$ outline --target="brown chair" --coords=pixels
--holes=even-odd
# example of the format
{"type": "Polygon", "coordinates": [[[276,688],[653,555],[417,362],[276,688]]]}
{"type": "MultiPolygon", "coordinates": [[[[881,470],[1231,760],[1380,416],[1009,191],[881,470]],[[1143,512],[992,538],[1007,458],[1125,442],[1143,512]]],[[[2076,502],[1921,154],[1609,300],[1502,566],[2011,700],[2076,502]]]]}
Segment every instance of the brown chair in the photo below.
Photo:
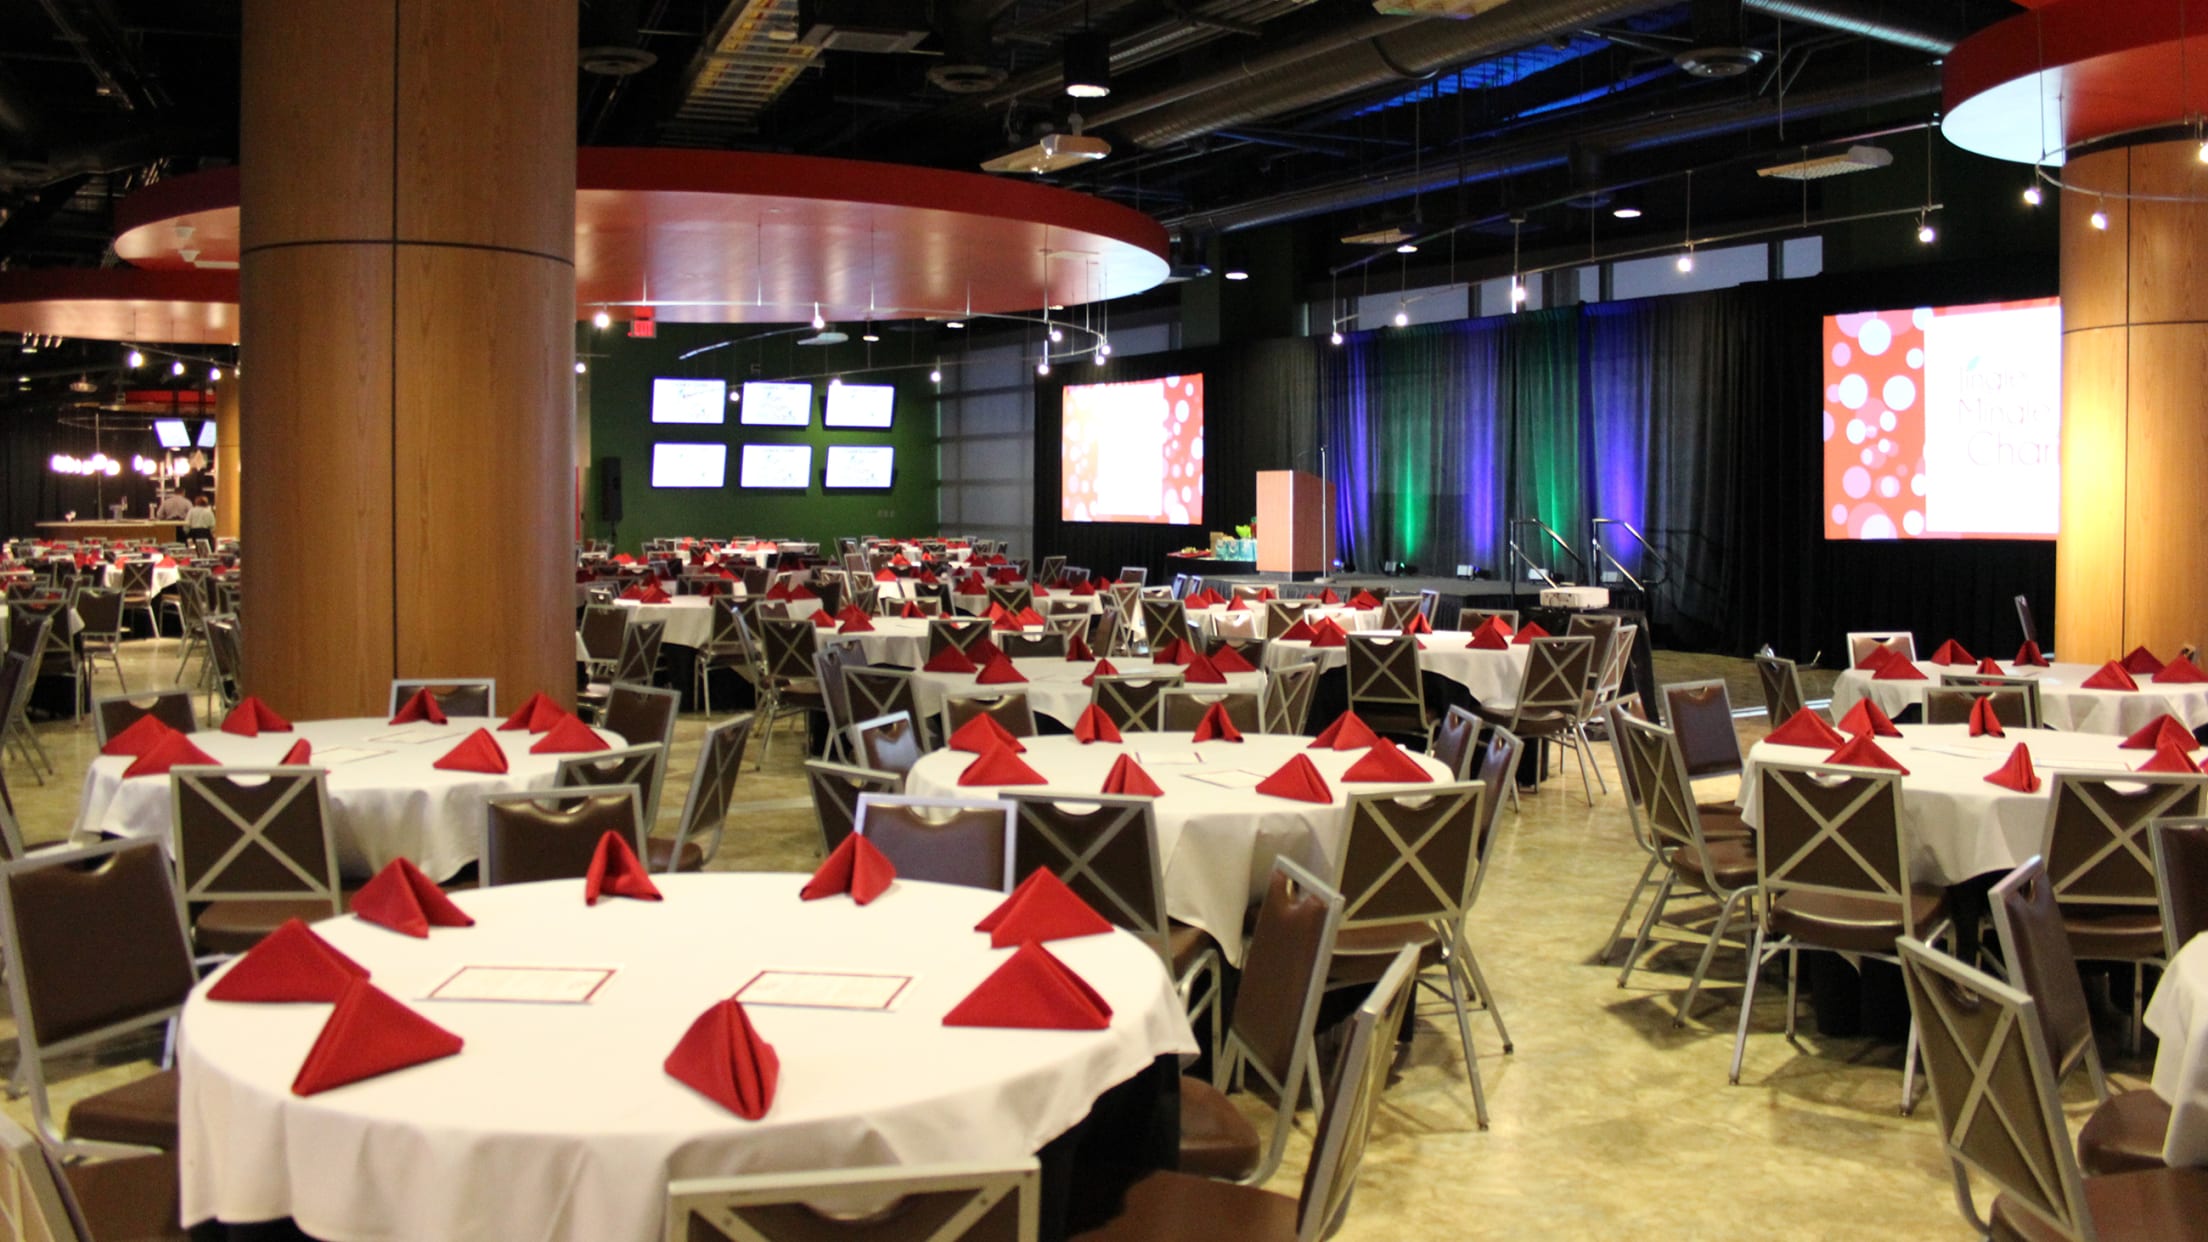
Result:
{"type": "Polygon", "coordinates": [[[1003,801],[936,799],[863,792],[857,799],[852,829],[887,856],[902,879],[929,881],[1007,892],[1012,888],[1014,813],[1012,805],[1003,801]]]}
{"type": "Polygon", "coordinates": [[[1846,639],[1850,668],[1859,665],[1874,648],[1881,647],[1912,662],[1917,659],[1913,633],[1906,631],[1847,632],[1846,639]]]}
{"type": "Polygon", "coordinates": [[[869,794],[895,795],[903,790],[904,774],[810,760],[804,764],[809,791],[822,841],[823,855],[832,853],[853,831],[860,797],[869,794]]]}
{"type": "Polygon", "coordinates": [[[907,712],[898,711],[856,723],[852,727],[851,749],[864,767],[873,771],[893,773],[901,777],[910,771],[926,752],[921,730],[907,712]]]}
{"type": "Polygon", "coordinates": [[[1157,599],[1141,598],[1137,602],[1146,642],[1152,651],[1165,646],[1177,638],[1184,642],[1192,641],[1194,635],[1190,627],[1184,602],[1176,598],[1157,599]]]}
{"type": "Polygon", "coordinates": [[[946,697],[942,718],[942,736],[947,739],[960,728],[980,716],[989,716],[1014,737],[1034,737],[1037,733],[1037,724],[1028,695],[1024,690],[1014,690],[999,694],[974,694],[946,697]]]}
{"type": "Polygon", "coordinates": [[[1214,706],[1224,706],[1229,719],[1239,731],[1247,733],[1263,732],[1263,725],[1259,691],[1234,691],[1208,685],[1189,685],[1185,683],[1165,689],[1161,699],[1163,732],[1192,732],[1214,706]]]}
{"type": "Polygon", "coordinates": [[[1269,641],[1260,637],[1240,637],[1229,635],[1216,635],[1203,644],[1206,655],[1214,655],[1223,650],[1232,650],[1254,669],[1261,671],[1266,669],[1266,653],[1269,641]]]}
{"type": "Polygon", "coordinates": [[[1427,749],[1432,722],[1424,696],[1417,639],[1412,636],[1360,633],[1348,635],[1346,654],[1349,707],[1378,733],[1415,739],[1415,750],[1427,749]]]}
{"type": "Polygon", "coordinates": [[[291,918],[314,922],[343,913],[324,769],[307,767],[176,767],[169,774],[177,885],[188,908],[201,907],[192,923],[193,939],[204,953],[230,955],[245,952],[291,918]]]}
{"type": "Polygon", "coordinates": [[[1032,587],[1025,583],[990,584],[985,587],[985,596],[988,601],[1014,613],[1033,607],[1032,587]]]}
{"type": "MultiPolygon", "coordinates": [[[[1651,751],[1627,747],[1622,737],[1622,728],[1614,718],[1621,711],[1645,722],[1646,718],[1638,694],[1625,696],[1613,703],[1610,710],[1609,735],[1626,800],[1628,820],[1636,846],[1647,856],[1644,866],[1604,944],[1602,959],[1606,964],[1620,942],[1624,928],[1644,892],[1654,881],[1655,872],[1664,865],[1663,852],[1642,819],[1643,789],[1658,778],[1643,768],[1656,757],[1651,751]]],[[[1713,841],[1723,838],[1752,839],[1752,832],[1741,822],[1738,807],[1697,804],[1697,818],[1706,837],[1713,841]]]]}
{"type": "Polygon", "coordinates": [[[1465,708],[1452,705],[1435,729],[1429,751],[1429,756],[1443,763],[1449,770],[1451,780],[1460,781],[1467,779],[1480,728],[1480,719],[1465,708]]]}
{"type": "Polygon", "coordinates": [[[1489,620],[1498,618],[1514,632],[1519,628],[1520,613],[1513,609],[1494,610],[1465,607],[1460,610],[1458,628],[1462,631],[1471,632],[1489,620]]]}
{"type": "Polygon", "coordinates": [[[1092,652],[1100,658],[1109,658],[1125,654],[1128,643],[1128,627],[1116,609],[1107,608],[1098,616],[1089,644],[1092,652]]]}
{"type": "Polygon", "coordinates": [[[955,647],[963,653],[970,651],[975,644],[988,637],[991,631],[990,622],[976,618],[942,616],[930,619],[927,626],[929,658],[933,658],[947,647],[955,647]]]}
{"type": "Polygon", "coordinates": [[[1807,705],[1798,667],[1794,661],[1774,656],[1756,655],[1754,661],[1764,697],[1768,720],[1774,728],[1791,718],[1807,705]]]}
{"type": "Polygon", "coordinates": [[[48,1059],[82,1060],[83,1054],[108,1041],[165,1025],[178,1014],[197,978],[170,865],[157,841],[115,841],[80,849],[44,851],[0,867],[0,924],[19,1051],[17,1078],[29,1096],[37,1133],[73,1157],[125,1148],[174,1150],[177,1140],[178,1075],[169,1069],[81,1099],[69,1108],[66,1133],[57,1129],[48,1090],[48,1059]]]}
{"type": "Polygon", "coordinates": [[[704,735],[673,838],[647,833],[647,865],[654,871],[700,871],[717,855],[755,717],[748,712],[709,728],[704,735]]]}
{"type": "Polygon", "coordinates": [[[1029,634],[1006,631],[994,640],[1006,657],[1013,659],[1064,659],[1068,652],[1067,635],[1054,630],[1050,632],[1029,634]]]}
{"type": "Polygon", "coordinates": [[[804,716],[816,712],[826,716],[827,704],[817,676],[818,628],[809,621],[762,617],[760,639],[768,697],[758,713],[763,719],[764,738],[757,766],[763,768],[771,750],[776,722],[790,716],[804,716]]]}
{"type": "Polygon", "coordinates": [[[133,696],[126,694],[100,697],[94,701],[92,716],[97,744],[102,748],[112,738],[147,716],[153,716],[171,728],[184,733],[196,732],[198,724],[192,693],[189,689],[166,689],[147,695],[133,696]]]}
{"type": "MultiPolygon", "coordinates": [[[[712,599],[713,622],[706,645],[698,651],[693,664],[693,692],[708,717],[713,714],[711,699],[711,673],[724,669],[736,671],[739,677],[746,677],[745,669],[751,658],[738,611],[740,598],[719,594],[712,599]]],[[[589,645],[587,634],[589,615],[586,611],[586,649],[589,645]]]]}
{"type": "Polygon", "coordinates": [[[1745,769],[1726,683],[1720,679],[1670,684],[1663,689],[1665,720],[1677,737],[1690,782],[1714,777],[1739,775],[1745,769]]]}
{"type": "Polygon", "coordinates": [[[610,604],[585,606],[577,633],[584,651],[585,676],[588,681],[612,682],[622,651],[624,639],[633,610],[610,604]]]}
{"type": "Polygon", "coordinates": [[[552,788],[569,789],[605,786],[633,785],[637,788],[645,835],[649,836],[657,820],[657,808],[666,773],[667,748],[655,743],[563,756],[558,760],[552,788]]]}
{"type": "Polygon", "coordinates": [[[2196,1237],[2208,1212],[2208,1171],[2195,1169],[2151,1171],[2088,1177],[2082,1174],[2070,1144],[2055,1074],[2032,997],[1911,938],[1897,943],[1907,994],[1921,1036],[1928,1087],[1939,1117],[1938,1133],[1951,1167],[1958,1207],[1979,1235],[2013,1239],[2127,1240],[2196,1237]],[[1985,1221],[1978,1216],[1968,1183],[1971,1170],[1989,1178],[2002,1190],[1985,1221]]]}
{"type": "Polygon", "coordinates": [[[1095,675],[1091,683],[1092,701],[1123,732],[1158,732],[1163,730],[1163,698],[1165,691],[1181,683],[1182,675],[1179,670],[1159,667],[1136,674],[1118,675],[1095,675]]]}
{"type": "Polygon", "coordinates": [[[1528,653],[1516,699],[1509,708],[1480,707],[1482,718],[1510,729],[1514,734],[1529,741],[1552,740],[1571,748],[1578,762],[1585,798],[1593,806],[1593,789],[1588,776],[1593,767],[1591,750],[1585,737],[1583,712],[1587,709],[1586,685],[1595,641],[1588,636],[1536,638],[1527,644],[1528,653]]]}
{"type": "Polygon", "coordinates": [[[1976,701],[1983,698],[1991,702],[1996,717],[2005,728],[2039,728],[2041,721],[2039,683],[2036,679],[1982,676],[1971,674],[1942,674],[1940,685],[1925,690],[1924,719],[1927,724],[1967,723],[1976,701]]]}
{"type": "Polygon", "coordinates": [[[1585,636],[1595,639],[1595,652],[1589,665],[1598,675],[1609,666],[1623,622],[1621,616],[1575,612],[1569,616],[1564,633],[1568,637],[1585,636]]]}
{"type": "Polygon", "coordinates": [[[449,716],[474,717],[488,717],[496,714],[495,679],[393,679],[387,714],[396,714],[400,707],[418,692],[427,690],[440,709],[449,716]]]}
{"type": "Polygon", "coordinates": [[[814,670],[824,703],[828,727],[823,756],[833,760],[848,759],[850,755],[845,744],[847,731],[853,719],[846,677],[848,669],[867,666],[868,662],[862,645],[854,640],[822,641],[814,658],[814,670]]]}
{"type": "Polygon", "coordinates": [[[1315,606],[1315,601],[1308,599],[1282,599],[1267,600],[1261,606],[1264,610],[1264,635],[1268,640],[1277,639],[1290,629],[1309,610],[1315,606]]]}
{"type": "Polygon", "coordinates": [[[578,695],[578,707],[589,720],[603,710],[615,684],[650,686],[655,681],[666,622],[659,620],[638,620],[630,618],[623,632],[619,656],[611,672],[610,680],[591,679],[578,695]]]}
{"type": "Polygon", "coordinates": [[[1309,660],[1268,668],[1261,706],[1262,732],[1284,735],[1305,735],[1308,730],[1308,720],[1320,667],[1309,660]]]}
{"type": "Polygon", "coordinates": [[[844,669],[845,690],[850,712],[855,721],[862,721],[902,712],[908,715],[921,730],[921,749],[926,750],[929,742],[923,716],[919,709],[911,670],[865,666],[844,669]]]}
{"type": "Polygon", "coordinates": [[[672,690],[631,683],[614,683],[611,688],[598,725],[619,735],[627,746],[656,745],[664,747],[671,745],[680,704],[679,694],[672,690]]]}
{"type": "Polygon", "coordinates": [[[45,775],[53,772],[54,768],[27,716],[28,703],[36,682],[36,651],[43,642],[51,622],[49,617],[24,618],[11,616],[10,648],[0,662],[0,748],[12,745],[39,784],[44,785],[45,775]],[[18,649],[19,643],[30,650],[18,649]]]}
{"type": "Polygon", "coordinates": [[[2178,951],[2196,936],[2208,931],[2208,819],[2160,819],[2150,829],[2159,908],[2164,930],[2165,960],[2174,960],[2178,951]]]}
{"type": "MultiPolygon", "coordinates": [[[[1761,820],[1756,837],[1756,884],[1761,906],[1751,948],[1729,1079],[1737,1085],[1762,964],[1782,950],[1788,954],[1787,1038],[1795,1036],[1798,950],[1804,947],[1893,962],[1896,939],[1938,937],[1950,930],[1945,889],[1915,884],[1898,772],[1816,764],[1769,762],[1760,765],[1757,776],[1761,820]]],[[[1913,1110],[1917,1038],[1912,1030],[1905,1050],[1901,1113],[1913,1110]]]]}
{"type": "Polygon", "coordinates": [[[622,834],[642,859],[647,851],[639,790],[631,784],[505,794],[485,795],[486,833],[481,856],[482,881],[486,886],[581,878],[587,873],[600,840],[608,831],[622,834]]]}
{"type": "Polygon", "coordinates": [[[0,1116],[0,1237],[16,1242],[182,1242],[190,1236],[180,1225],[177,1158],[166,1152],[90,1162],[65,1162],[57,1159],[42,1142],[11,1120],[0,1116]]]}
{"type": "Polygon", "coordinates": [[[111,663],[119,686],[127,692],[127,685],[119,659],[119,650],[123,639],[123,598],[119,592],[88,588],[77,595],[75,607],[81,626],[75,637],[82,654],[83,675],[90,680],[94,661],[104,655],[111,663]]]}
{"type": "Polygon", "coordinates": [[[1037,1160],[1028,1158],[1007,1164],[903,1165],[672,1181],[667,1188],[667,1237],[695,1242],[992,1242],[1037,1242],[1040,1216],[1041,1185],[1037,1160]],[[848,1212],[844,1204],[867,1204],[866,1212],[848,1212]]]}
{"type": "Polygon", "coordinates": [[[1424,615],[1424,602],[1420,595],[1405,596],[1390,596],[1382,599],[1383,627],[1389,629],[1399,631],[1415,616],[1424,615]]]}

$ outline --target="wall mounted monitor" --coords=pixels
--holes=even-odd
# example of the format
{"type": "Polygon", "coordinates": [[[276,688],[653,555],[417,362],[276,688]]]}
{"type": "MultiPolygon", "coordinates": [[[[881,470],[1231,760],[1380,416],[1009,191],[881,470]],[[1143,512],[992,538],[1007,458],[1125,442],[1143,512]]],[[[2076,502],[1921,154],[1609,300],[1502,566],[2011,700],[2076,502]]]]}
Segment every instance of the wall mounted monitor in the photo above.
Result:
{"type": "Polygon", "coordinates": [[[892,488],[894,479],[895,451],[894,446],[857,446],[836,445],[827,447],[824,486],[829,489],[851,489],[884,490],[892,488]]]}
{"type": "Polygon", "coordinates": [[[719,425],[725,422],[727,387],[725,379],[660,378],[653,379],[651,421],[657,423],[719,425]]]}
{"type": "Polygon", "coordinates": [[[895,387],[888,385],[843,384],[831,384],[827,391],[824,421],[826,427],[889,429],[893,422],[895,387]]]}
{"type": "Polygon", "coordinates": [[[217,447],[217,423],[211,420],[201,424],[197,439],[197,446],[203,449],[213,449],[217,447]]]}
{"type": "Polygon", "coordinates": [[[812,445],[759,444],[745,444],[742,449],[739,481],[742,488],[805,490],[809,485],[812,466],[812,445]]]}
{"type": "Polygon", "coordinates": [[[152,428],[158,442],[163,448],[180,449],[191,447],[192,441],[190,434],[182,419],[155,419],[152,428]]]}
{"type": "Polygon", "coordinates": [[[1062,391],[1061,516],[1064,521],[1197,525],[1204,523],[1203,376],[1199,374],[1135,381],[1066,386],[1062,391]]]}
{"type": "Polygon", "coordinates": [[[660,442],[653,445],[651,486],[655,488],[718,488],[725,484],[727,444],[660,442]]]}
{"type": "Polygon", "coordinates": [[[765,426],[806,427],[811,423],[813,386],[809,383],[750,381],[742,385],[739,422],[744,425],[765,426]]]}

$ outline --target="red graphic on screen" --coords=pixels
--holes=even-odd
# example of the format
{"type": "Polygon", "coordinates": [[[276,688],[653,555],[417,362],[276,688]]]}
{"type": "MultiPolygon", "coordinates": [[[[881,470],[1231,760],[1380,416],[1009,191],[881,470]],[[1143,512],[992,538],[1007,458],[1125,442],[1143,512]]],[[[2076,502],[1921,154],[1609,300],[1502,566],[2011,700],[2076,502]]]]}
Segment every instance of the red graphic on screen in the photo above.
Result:
{"type": "Polygon", "coordinates": [[[1061,518],[1066,521],[1198,525],[1203,523],[1203,376],[1194,375],[1128,382],[1067,386],[1062,395],[1061,518]]]}

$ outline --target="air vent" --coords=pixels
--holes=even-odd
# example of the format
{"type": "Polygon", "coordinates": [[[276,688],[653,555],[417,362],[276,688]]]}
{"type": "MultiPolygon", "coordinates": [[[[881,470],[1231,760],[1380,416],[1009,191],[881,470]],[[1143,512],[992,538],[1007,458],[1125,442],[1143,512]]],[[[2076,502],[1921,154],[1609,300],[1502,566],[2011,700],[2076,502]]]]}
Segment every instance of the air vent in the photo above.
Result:
{"type": "Polygon", "coordinates": [[[938,64],[928,69],[926,77],[931,84],[948,94],[959,95],[984,93],[1000,87],[1008,75],[1002,70],[986,64],[938,64]]]}
{"type": "Polygon", "coordinates": [[[579,66],[584,72],[609,77],[628,76],[642,71],[656,64],[658,58],[655,54],[640,48],[623,46],[597,46],[581,48],[579,66]]]}
{"type": "Polygon", "coordinates": [[[1676,54],[1674,60],[1680,69],[1695,76],[1714,79],[1735,77],[1745,73],[1761,62],[1765,54],[1757,49],[1738,46],[1713,46],[1689,49],[1676,54]]]}
{"type": "Polygon", "coordinates": [[[1887,150],[1867,145],[1854,145],[1844,152],[1757,169],[1759,176],[1805,181],[1873,170],[1889,166],[1893,157],[1887,150]]]}
{"type": "Polygon", "coordinates": [[[800,41],[819,50],[876,54],[894,54],[912,52],[932,34],[925,6],[898,0],[805,0],[799,6],[800,41]]]}

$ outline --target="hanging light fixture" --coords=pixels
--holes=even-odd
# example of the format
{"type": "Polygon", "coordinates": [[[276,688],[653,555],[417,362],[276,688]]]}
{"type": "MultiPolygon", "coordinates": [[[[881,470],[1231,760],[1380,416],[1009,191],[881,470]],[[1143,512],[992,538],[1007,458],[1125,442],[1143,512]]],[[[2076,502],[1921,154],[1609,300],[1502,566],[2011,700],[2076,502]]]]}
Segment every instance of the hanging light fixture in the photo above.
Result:
{"type": "Polygon", "coordinates": [[[817,331],[826,328],[826,322],[821,310],[820,304],[815,301],[810,325],[817,331]]]}
{"type": "Polygon", "coordinates": [[[1522,214],[1513,214],[1511,220],[1513,227],[1512,272],[1510,296],[1512,313],[1516,313],[1523,307],[1529,297],[1523,280],[1520,264],[1520,250],[1522,226],[1525,218],[1522,214]]]}
{"type": "Polygon", "coordinates": [[[2027,186],[2022,195],[2023,200],[2028,206],[2038,207],[2043,201],[2043,195],[2036,181],[2032,184],[2027,186]]]}
{"type": "Polygon", "coordinates": [[[929,376],[930,383],[940,385],[942,378],[942,374],[939,368],[931,369],[929,376]]]}
{"type": "Polygon", "coordinates": [[[172,361],[171,372],[173,376],[182,376],[185,372],[185,368],[182,360],[172,361]]]}
{"type": "Polygon", "coordinates": [[[1692,199],[1692,172],[1690,168],[1686,173],[1686,184],[1683,230],[1684,251],[1676,262],[1676,268],[1681,274],[1691,273],[1694,268],[1694,249],[1691,225],[1692,199]]]}
{"type": "Polygon", "coordinates": [[[1112,91],[1111,74],[1110,39],[1108,33],[1090,28],[1087,2],[1083,0],[1083,29],[1066,37],[1063,46],[1063,76],[1065,93],[1075,98],[1087,99],[1108,97],[1112,91]]]}
{"type": "Polygon", "coordinates": [[[606,308],[602,307],[597,310],[592,319],[593,326],[597,329],[602,331],[610,328],[612,321],[610,314],[606,308]]]}
{"type": "Polygon", "coordinates": [[[129,368],[136,369],[143,366],[145,361],[143,353],[135,348],[128,353],[126,361],[129,368]]]}

